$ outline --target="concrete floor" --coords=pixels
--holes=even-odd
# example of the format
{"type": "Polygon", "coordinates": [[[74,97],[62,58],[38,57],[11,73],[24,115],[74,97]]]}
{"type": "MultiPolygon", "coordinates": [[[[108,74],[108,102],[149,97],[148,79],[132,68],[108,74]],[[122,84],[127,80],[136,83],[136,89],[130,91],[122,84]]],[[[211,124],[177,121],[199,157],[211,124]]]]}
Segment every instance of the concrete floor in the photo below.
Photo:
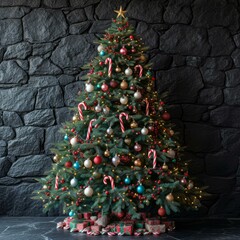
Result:
{"type": "Polygon", "coordinates": [[[69,231],[65,231],[61,229],[56,229],[56,223],[63,220],[64,217],[53,218],[55,217],[0,217],[0,240],[72,240],[107,239],[109,238],[114,239],[134,239],[132,238],[151,240],[151,239],[172,240],[216,240],[240,240],[240,219],[218,219],[188,220],[176,221],[176,228],[173,232],[162,234],[159,236],[152,236],[154,235],[137,237],[131,236],[124,236],[110,237],[105,235],[103,236],[90,236],[79,233],[70,233],[69,231]]]}

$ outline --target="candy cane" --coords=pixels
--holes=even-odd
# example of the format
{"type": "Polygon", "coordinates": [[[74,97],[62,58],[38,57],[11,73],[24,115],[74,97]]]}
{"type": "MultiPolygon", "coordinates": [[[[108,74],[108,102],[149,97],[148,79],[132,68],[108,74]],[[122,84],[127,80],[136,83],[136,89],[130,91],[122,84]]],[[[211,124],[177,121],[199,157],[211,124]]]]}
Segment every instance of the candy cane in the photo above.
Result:
{"type": "Polygon", "coordinates": [[[55,190],[58,190],[59,186],[59,177],[60,176],[56,175],[55,182],[55,190]]]}
{"type": "Polygon", "coordinates": [[[149,113],[149,104],[148,99],[145,99],[144,102],[146,102],[146,114],[148,117],[149,113]]]}
{"type": "Polygon", "coordinates": [[[140,71],[139,72],[139,77],[142,77],[143,69],[144,68],[140,65],[136,65],[134,68],[135,72],[136,71],[138,67],[140,71]]]}
{"type": "Polygon", "coordinates": [[[95,120],[96,122],[96,119],[92,119],[89,123],[87,134],[86,140],[89,140],[90,139],[90,135],[92,130],[92,125],[95,120]]]}
{"type": "Polygon", "coordinates": [[[157,160],[157,155],[156,150],[152,149],[150,150],[149,150],[148,154],[148,158],[152,157],[151,156],[152,153],[153,155],[153,168],[156,168],[157,160]]]}
{"type": "Polygon", "coordinates": [[[78,104],[78,109],[81,121],[82,120],[84,120],[82,109],[82,107],[86,110],[87,110],[87,106],[85,102],[82,102],[78,104]]]}
{"type": "Polygon", "coordinates": [[[125,116],[127,121],[129,119],[129,115],[128,114],[123,112],[123,113],[120,114],[119,117],[120,124],[122,132],[126,131],[125,130],[122,118],[124,116],[125,116]]]}
{"type": "Polygon", "coordinates": [[[103,182],[106,186],[107,182],[107,179],[109,179],[111,184],[111,188],[114,189],[115,188],[114,179],[110,176],[105,176],[103,180],[103,182]]]}
{"type": "Polygon", "coordinates": [[[109,64],[108,72],[108,76],[111,77],[112,73],[112,59],[110,58],[108,58],[105,60],[105,64],[109,64]]]}

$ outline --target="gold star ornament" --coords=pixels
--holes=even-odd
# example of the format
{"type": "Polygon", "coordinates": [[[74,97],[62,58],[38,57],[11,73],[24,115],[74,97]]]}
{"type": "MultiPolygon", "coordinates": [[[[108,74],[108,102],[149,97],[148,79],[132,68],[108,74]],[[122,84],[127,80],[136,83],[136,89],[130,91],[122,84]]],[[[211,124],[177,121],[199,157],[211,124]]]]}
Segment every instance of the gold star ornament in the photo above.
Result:
{"type": "Polygon", "coordinates": [[[125,18],[124,14],[128,11],[123,11],[122,6],[121,6],[119,10],[114,10],[115,13],[116,11],[117,15],[118,13],[117,18],[121,16],[121,17],[125,18]]]}

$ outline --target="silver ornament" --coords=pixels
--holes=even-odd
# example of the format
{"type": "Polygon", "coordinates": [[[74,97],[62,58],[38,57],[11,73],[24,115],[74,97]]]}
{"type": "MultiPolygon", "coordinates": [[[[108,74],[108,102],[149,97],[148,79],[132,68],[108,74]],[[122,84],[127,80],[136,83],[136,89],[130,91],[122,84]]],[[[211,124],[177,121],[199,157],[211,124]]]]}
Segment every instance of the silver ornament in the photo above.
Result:
{"type": "Polygon", "coordinates": [[[126,105],[128,102],[128,98],[125,96],[124,96],[120,98],[120,103],[124,105],[126,105]]]}
{"type": "Polygon", "coordinates": [[[100,52],[104,50],[104,48],[102,44],[100,44],[97,48],[98,52],[100,52]]]}
{"type": "Polygon", "coordinates": [[[125,71],[125,73],[127,76],[131,76],[133,72],[131,68],[128,67],[125,71]]]}
{"type": "Polygon", "coordinates": [[[113,130],[110,126],[107,130],[107,134],[111,135],[113,132],[113,130]]]}
{"type": "Polygon", "coordinates": [[[117,167],[119,165],[120,161],[120,159],[117,155],[116,153],[115,156],[112,158],[112,162],[115,167],[117,167]]]}
{"type": "Polygon", "coordinates": [[[108,108],[107,106],[103,108],[103,112],[106,116],[108,114],[110,110],[109,107],[108,108]]]}
{"type": "Polygon", "coordinates": [[[148,133],[148,129],[145,127],[141,129],[141,134],[143,135],[147,135],[148,133]]]}
{"type": "Polygon", "coordinates": [[[102,111],[102,107],[98,104],[95,108],[96,113],[97,112],[101,112],[102,111]]]}
{"type": "Polygon", "coordinates": [[[137,90],[134,94],[134,98],[136,99],[140,99],[142,96],[140,92],[138,91],[137,90]]]}
{"type": "Polygon", "coordinates": [[[172,158],[176,158],[175,157],[176,154],[174,150],[170,149],[167,151],[168,155],[172,158]]]}
{"type": "Polygon", "coordinates": [[[75,178],[71,179],[70,184],[72,187],[76,187],[78,183],[78,180],[74,177],[75,178]]]}
{"type": "Polygon", "coordinates": [[[86,91],[88,92],[92,92],[94,90],[94,86],[90,83],[86,83],[85,86],[86,91]]]}
{"type": "Polygon", "coordinates": [[[84,193],[87,197],[91,197],[93,194],[93,190],[89,185],[84,191],[84,193]]]}

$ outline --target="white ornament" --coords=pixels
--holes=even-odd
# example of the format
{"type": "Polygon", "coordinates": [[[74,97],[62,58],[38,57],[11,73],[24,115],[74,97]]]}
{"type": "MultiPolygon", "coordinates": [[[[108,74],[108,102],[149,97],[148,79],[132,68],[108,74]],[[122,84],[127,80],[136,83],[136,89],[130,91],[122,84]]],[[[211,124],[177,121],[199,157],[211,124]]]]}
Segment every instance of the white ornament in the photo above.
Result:
{"type": "Polygon", "coordinates": [[[125,73],[127,76],[131,76],[133,72],[131,68],[128,67],[125,71],[125,73]]]}
{"type": "Polygon", "coordinates": [[[128,102],[128,98],[125,96],[124,96],[120,98],[120,103],[124,105],[126,105],[128,102]]]}
{"type": "Polygon", "coordinates": [[[148,133],[148,129],[145,127],[141,129],[141,134],[143,135],[147,135],[148,133]]]}
{"type": "Polygon", "coordinates": [[[134,94],[134,98],[136,99],[140,99],[142,96],[140,92],[138,91],[137,90],[134,94]]]}
{"type": "Polygon", "coordinates": [[[100,52],[104,50],[104,48],[102,44],[100,44],[97,48],[98,52],[100,52]]]}
{"type": "Polygon", "coordinates": [[[92,92],[94,90],[94,86],[90,83],[86,83],[85,86],[86,91],[88,92],[92,92]]]}
{"type": "Polygon", "coordinates": [[[113,132],[113,130],[110,126],[107,130],[107,134],[111,135],[113,132]]]}
{"type": "Polygon", "coordinates": [[[98,104],[95,108],[96,113],[97,112],[101,112],[102,111],[102,107],[98,104]]]}
{"type": "Polygon", "coordinates": [[[73,137],[72,139],[71,137],[70,143],[72,146],[76,145],[78,141],[77,142],[77,137],[73,137]]]}
{"type": "Polygon", "coordinates": [[[87,197],[91,197],[93,194],[93,190],[89,185],[86,189],[85,187],[84,193],[87,197]]]}
{"type": "Polygon", "coordinates": [[[119,165],[120,161],[120,159],[117,155],[116,153],[115,156],[112,158],[112,162],[115,167],[117,167],[119,165]]]}
{"type": "Polygon", "coordinates": [[[163,107],[161,105],[159,108],[159,111],[163,111],[163,107]]]}
{"type": "Polygon", "coordinates": [[[176,154],[174,150],[170,149],[167,151],[168,155],[172,158],[176,158],[175,157],[176,154]]]}
{"type": "Polygon", "coordinates": [[[76,187],[78,183],[78,180],[74,177],[75,178],[71,179],[70,183],[72,187],[76,187]]]}
{"type": "Polygon", "coordinates": [[[103,113],[107,115],[108,114],[110,110],[109,107],[108,108],[107,106],[103,108],[103,113]]]}
{"type": "Polygon", "coordinates": [[[92,161],[89,159],[88,159],[84,161],[84,166],[87,168],[91,168],[92,166],[92,161]]]}
{"type": "Polygon", "coordinates": [[[47,189],[48,188],[47,185],[43,185],[43,189],[47,189]]]}

